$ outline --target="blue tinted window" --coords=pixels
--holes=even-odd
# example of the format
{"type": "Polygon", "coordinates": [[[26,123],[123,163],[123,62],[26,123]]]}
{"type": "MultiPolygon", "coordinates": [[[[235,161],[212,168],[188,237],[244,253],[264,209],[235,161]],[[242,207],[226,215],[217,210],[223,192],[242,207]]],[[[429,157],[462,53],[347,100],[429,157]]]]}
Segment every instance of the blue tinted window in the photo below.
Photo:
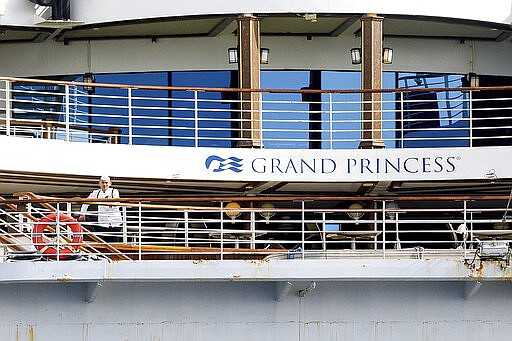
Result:
{"type": "MultiPolygon", "coordinates": [[[[308,104],[302,101],[302,97],[300,93],[265,93],[262,95],[263,107],[263,139],[265,148],[308,148],[309,124],[308,126],[309,112],[308,104]],[[283,134],[284,129],[288,132],[283,134]]],[[[285,89],[300,89],[309,85],[309,71],[262,71],[260,84],[261,88],[270,89],[274,88],[285,89]]]]}
{"type": "MultiPolygon", "coordinates": [[[[221,92],[214,92],[172,91],[172,145],[181,146],[232,147],[234,143],[232,138],[235,134],[232,117],[237,105],[236,100],[221,92]]],[[[172,86],[229,88],[232,82],[232,71],[204,71],[202,72],[172,72],[172,86]]]]}
{"type": "MultiPolygon", "coordinates": [[[[468,92],[456,91],[428,91],[424,92],[404,92],[397,106],[403,106],[403,120],[397,115],[397,140],[403,135],[403,147],[410,148],[455,147],[469,146],[469,110],[468,92]]],[[[397,82],[397,88],[456,88],[462,86],[463,76],[459,75],[420,73],[398,73],[397,82]]],[[[401,141],[397,141],[397,147],[401,146],[401,141]]]]}
{"type": "MultiPolygon", "coordinates": [[[[89,99],[93,106],[90,110],[89,121],[93,129],[105,130],[113,126],[120,127],[122,136],[120,143],[128,143],[127,135],[130,129],[133,137],[132,144],[169,145],[169,111],[168,92],[164,90],[149,90],[133,89],[131,95],[132,99],[131,110],[131,124],[129,119],[130,111],[128,104],[128,93],[127,89],[95,87],[95,93],[89,99]]],[[[98,83],[128,84],[168,86],[168,78],[166,72],[150,73],[110,74],[100,74],[95,76],[98,83]]]]}

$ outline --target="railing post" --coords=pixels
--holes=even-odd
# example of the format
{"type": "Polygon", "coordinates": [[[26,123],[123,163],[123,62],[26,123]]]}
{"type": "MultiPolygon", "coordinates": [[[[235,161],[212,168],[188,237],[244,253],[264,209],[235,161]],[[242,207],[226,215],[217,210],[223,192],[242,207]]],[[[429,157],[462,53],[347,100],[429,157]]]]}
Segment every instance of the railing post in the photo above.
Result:
{"type": "Polygon", "coordinates": [[[472,101],[473,95],[473,90],[469,91],[469,146],[472,147],[473,145],[473,104],[472,106],[473,99],[472,101]]]}
{"type": "Polygon", "coordinates": [[[331,93],[329,93],[329,149],[333,149],[333,102],[332,98],[333,94],[331,93]]]}
{"type": "Polygon", "coordinates": [[[326,244],[326,225],[325,227],[326,213],[324,212],[322,212],[322,232],[321,230],[322,236],[322,247],[324,252],[328,251],[326,249],[327,242],[326,244]]]}
{"type": "Polygon", "coordinates": [[[303,200],[301,200],[301,241],[302,249],[301,251],[302,255],[302,259],[306,258],[305,257],[305,201],[303,200]]]}
{"type": "Polygon", "coordinates": [[[109,127],[107,133],[108,138],[108,142],[111,144],[118,144],[120,143],[121,131],[122,133],[121,128],[117,127],[109,127]]]}
{"type": "Polygon", "coordinates": [[[194,147],[199,147],[199,143],[198,138],[199,138],[198,129],[198,91],[196,90],[194,90],[194,147]]]}
{"type": "Polygon", "coordinates": [[[57,203],[56,206],[56,225],[55,229],[56,233],[56,260],[59,261],[60,261],[60,215],[60,203],[57,203]]]}
{"type": "Polygon", "coordinates": [[[122,239],[125,244],[128,242],[127,235],[127,213],[126,206],[123,206],[122,209],[122,215],[123,219],[122,228],[123,237],[122,239]]]}
{"type": "Polygon", "coordinates": [[[22,230],[24,229],[23,226],[25,222],[24,215],[24,213],[27,213],[27,204],[25,203],[19,202],[16,207],[17,209],[18,214],[17,215],[17,222],[19,226],[19,229],[22,230]]]}
{"type": "Polygon", "coordinates": [[[224,214],[223,216],[224,210],[223,203],[221,200],[220,205],[220,259],[223,260],[224,244],[223,240],[224,226],[224,218],[223,220],[224,214]]]}
{"type": "Polygon", "coordinates": [[[133,140],[133,130],[132,103],[132,90],[133,89],[129,88],[127,89],[128,93],[128,144],[132,146],[133,140]]]}
{"type": "Polygon", "coordinates": [[[400,142],[401,140],[400,145],[403,150],[404,147],[404,101],[403,96],[404,96],[403,92],[400,92],[400,142]]]}
{"type": "Polygon", "coordinates": [[[467,235],[467,200],[464,200],[463,203],[463,214],[464,218],[463,218],[465,229],[466,231],[463,231],[463,241],[464,259],[468,258],[467,257],[467,246],[466,241],[467,235]]]}
{"type": "Polygon", "coordinates": [[[255,214],[256,213],[255,211],[251,211],[250,214],[250,225],[251,237],[251,241],[250,245],[251,249],[255,249],[256,243],[256,233],[255,214]]]}
{"type": "Polygon", "coordinates": [[[188,247],[189,245],[189,216],[188,211],[184,211],[184,225],[185,223],[184,229],[185,237],[184,235],[185,241],[185,246],[188,247]]]}
{"type": "MultiPolygon", "coordinates": [[[[373,221],[374,227],[374,231],[377,232],[378,230],[378,213],[377,208],[378,210],[378,204],[375,202],[373,202],[372,206],[374,210],[373,214],[373,218],[374,222],[373,221]]],[[[374,250],[378,250],[377,234],[374,238],[374,250]]]]}
{"type": "Polygon", "coordinates": [[[70,101],[69,89],[69,85],[65,85],[65,141],[70,141],[70,105],[69,101],[70,101]]]}
{"type": "Polygon", "coordinates": [[[386,256],[386,215],[385,202],[383,199],[382,204],[382,225],[383,229],[382,236],[383,236],[382,239],[383,257],[385,260],[386,256]]]}
{"type": "Polygon", "coordinates": [[[11,107],[11,82],[7,80],[5,82],[5,112],[6,118],[5,116],[6,122],[6,135],[9,136],[10,134],[10,126],[12,114],[11,107]]]}
{"type": "MultiPolygon", "coordinates": [[[[474,235],[473,232],[473,226],[474,212],[470,212],[470,221],[469,236],[471,242],[473,242],[474,235]]],[[[467,229],[467,224],[466,227],[467,229]]]]}
{"type": "Polygon", "coordinates": [[[141,214],[142,208],[142,204],[140,200],[138,203],[138,240],[139,238],[138,247],[138,259],[141,260],[142,260],[142,212],[141,214]]]}
{"type": "Polygon", "coordinates": [[[52,118],[48,117],[47,116],[44,120],[43,127],[43,135],[42,135],[44,139],[52,139],[53,137],[52,130],[53,132],[53,125],[52,118]]]}

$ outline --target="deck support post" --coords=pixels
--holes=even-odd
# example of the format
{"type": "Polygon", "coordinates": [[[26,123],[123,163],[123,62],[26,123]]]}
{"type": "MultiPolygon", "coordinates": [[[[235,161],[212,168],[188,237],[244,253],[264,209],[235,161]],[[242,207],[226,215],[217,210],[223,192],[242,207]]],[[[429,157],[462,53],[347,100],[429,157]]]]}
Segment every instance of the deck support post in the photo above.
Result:
{"type": "Polygon", "coordinates": [[[89,282],[87,283],[86,284],[86,289],[85,302],[90,303],[91,303],[95,300],[97,295],[99,291],[102,286],[102,282],[89,282]]]}
{"type": "Polygon", "coordinates": [[[288,294],[291,289],[293,285],[291,282],[287,281],[285,282],[276,282],[276,289],[275,296],[275,300],[279,302],[283,300],[286,295],[288,294]]]}
{"type": "MultiPolygon", "coordinates": [[[[383,17],[379,17],[374,14],[369,14],[361,18],[362,40],[362,90],[377,90],[382,88],[382,27],[383,17]]],[[[359,148],[364,149],[377,149],[385,147],[382,137],[382,93],[372,91],[362,93],[362,134],[359,148]]]]}
{"type": "Polygon", "coordinates": [[[472,281],[470,282],[465,282],[464,285],[464,297],[467,301],[468,300],[480,289],[482,283],[478,281],[472,281]]]}
{"type": "MultiPolygon", "coordinates": [[[[238,45],[239,57],[238,61],[239,81],[239,87],[243,89],[260,89],[260,19],[254,16],[247,14],[237,18],[238,26],[238,45]]],[[[255,148],[262,148],[261,119],[261,92],[240,92],[240,99],[241,104],[240,113],[240,140],[236,147],[255,148]]]]}

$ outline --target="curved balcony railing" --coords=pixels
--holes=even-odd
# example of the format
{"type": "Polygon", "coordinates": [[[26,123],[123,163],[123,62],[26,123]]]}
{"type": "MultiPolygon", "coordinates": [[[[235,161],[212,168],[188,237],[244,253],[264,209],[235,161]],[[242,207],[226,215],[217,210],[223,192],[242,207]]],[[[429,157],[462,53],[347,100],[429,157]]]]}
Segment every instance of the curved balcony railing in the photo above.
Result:
{"type": "MultiPolygon", "coordinates": [[[[403,258],[439,257],[444,258],[471,259],[475,257],[510,260],[509,242],[512,238],[509,213],[510,201],[508,196],[437,197],[353,198],[346,197],[302,198],[188,198],[122,198],[114,202],[99,198],[94,203],[119,207],[122,212],[122,228],[117,232],[106,230],[91,232],[94,222],[82,222],[78,230],[76,219],[81,204],[92,199],[38,197],[30,193],[19,193],[17,199],[6,200],[0,197],[0,245],[3,249],[1,260],[38,259],[67,259],[96,260],[100,258],[117,260],[164,259],[244,259],[320,257],[403,258]],[[108,243],[104,240],[114,235],[120,239],[115,243],[108,243]]],[[[94,217],[98,211],[88,212],[94,217]]]]}
{"type": "Polygon", "coordinates": [[[508,113],[512,105],[512,98],[508,96],[512,87],[409,89],[382,89],[382,110],[377,117],[378,122],[363,122],[362,90],[248,90],[221,88],[191,88],[78,83],[7,78],[0,78],[0,134],[36,138],[54,138],[69,141],[201,147],[218,147],[231,148],[244,145],[247,139],[258,140],[253,145],[267,148],[344,149],[358,148],[365,135],[364,127],[373,126],[381,128],[379,133],[386,148],[411,148],[466,147],[508,145],[512,144],[512,119],[508,113]],[[257,92],[259,105],[248,107],[261,109],[249,113],[240,99],[240,92],[257,92]]]}

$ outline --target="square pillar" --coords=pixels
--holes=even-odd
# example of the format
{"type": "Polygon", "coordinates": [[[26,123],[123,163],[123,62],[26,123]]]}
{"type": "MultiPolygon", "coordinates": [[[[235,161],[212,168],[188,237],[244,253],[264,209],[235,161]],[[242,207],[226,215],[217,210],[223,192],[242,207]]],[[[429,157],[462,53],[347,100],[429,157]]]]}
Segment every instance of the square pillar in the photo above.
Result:
{"type": "Polygon", "coordinates": [[[367,149],[385,148],[382,138],[382,94],[371,90],[382,89],[382,26],[383,18],[371,14],[361,18],[362,34],[362,87],[363,91],[362,118],[362,139],[358,148],[367,149]]]}
{"type": "MultiPolygon", "coordinates": [[[[260,22],[259,18],[249,15],[245,15],[237,18],[238,26],[239,69],[239,87],[243,89],[260,89],[260,22]]],[[[244,91],[240,93],[241,105],[241,111],[240,116],[241,120],[240,129],[240,140],[236,147],[258,148],[262,148],[261,117],[261,93],[257,92],[244,91]]]]}

